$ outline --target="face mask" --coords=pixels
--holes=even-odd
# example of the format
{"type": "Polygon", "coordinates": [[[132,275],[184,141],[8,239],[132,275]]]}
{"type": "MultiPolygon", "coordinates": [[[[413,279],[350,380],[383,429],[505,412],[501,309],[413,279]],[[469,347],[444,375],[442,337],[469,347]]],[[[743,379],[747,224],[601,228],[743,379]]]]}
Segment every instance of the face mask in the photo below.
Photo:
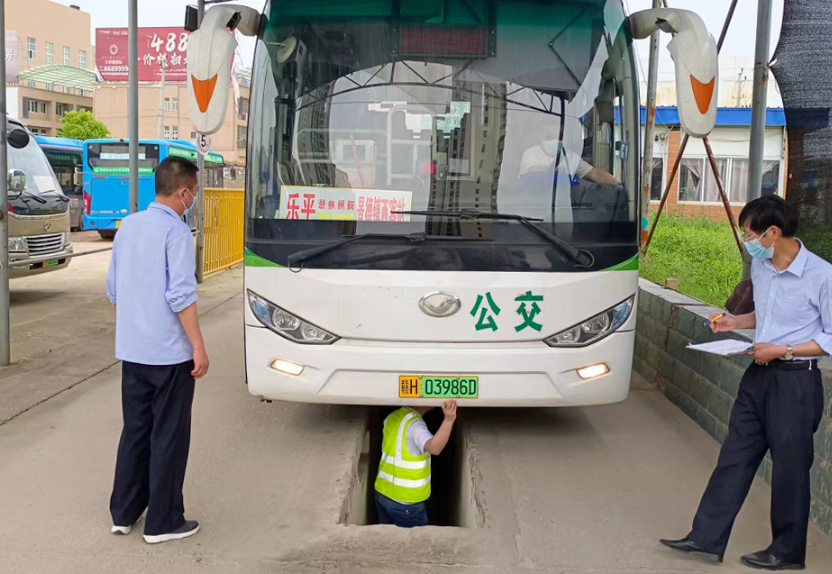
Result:
{"type": "Polygon", "coordinates": [[[184,209],[184,213],[183,216],[188,216],[191,211],[195,203],[196,199],[196,198],[189,190],[188,193],[193,199],[193,200],[190,207],[186,206],[184,202],[180,198],[180,202],[182,203],[184,209]]]}
{"type": "MultiPolygon", "coordinates": [[[[759,238],[756,239],[745,241],[744,246],[749,255],[753,258],[762,259],[771,259],[774,254],[774,245],[767,248],[761,244],[759,238]]],[[[769,231],[767,230],[759,237],[763,237],[769,231]]]]}

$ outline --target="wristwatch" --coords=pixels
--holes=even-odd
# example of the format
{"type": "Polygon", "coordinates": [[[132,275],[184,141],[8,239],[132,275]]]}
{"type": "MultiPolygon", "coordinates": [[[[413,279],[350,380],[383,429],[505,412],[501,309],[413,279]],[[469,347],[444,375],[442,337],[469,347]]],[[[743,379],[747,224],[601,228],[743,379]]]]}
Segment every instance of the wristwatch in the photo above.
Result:
{"type": "Polygon", "coordinates": [[[786,352],[784,356],[784,360],[790,361],[794,358],[792,345],[787,345],[786,348],[786,352]]]}

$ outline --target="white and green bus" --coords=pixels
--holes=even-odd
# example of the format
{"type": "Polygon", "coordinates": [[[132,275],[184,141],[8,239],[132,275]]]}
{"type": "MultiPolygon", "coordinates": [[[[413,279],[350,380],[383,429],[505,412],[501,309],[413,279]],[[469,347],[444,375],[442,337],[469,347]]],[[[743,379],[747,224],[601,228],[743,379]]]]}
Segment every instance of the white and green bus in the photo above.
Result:
{"type": "MultiPolygon", "coordinates": [[[[472,406],[552,406],[609,404],[628,397],[633,352],[642,212],[639,187],[640,114],[637,75],[632,43],[634,26],[642,36],[671,26],[676,44],[691,34],[707,52],[714,43],[694,14],[670,10],[642,13],[640,22],[626,16],[620,0],[270,0],[261,14],[237,5],[210,8],[201,29],[191,36],[189,52],[194,127],[203,134],[218,130],[228,102],[229,63],[236,44],[227,27],[258,37],[252,79],[246,195],[245,339],[247,380],[250,393],[263,398],[305,402],[394,405],[455,397],[472,406]]],[[[702,88],[688,80],[698,116],[687,120],[693,130],[711,114],[712,102],[702,104],[702,88]]],[[[707,90],[709,70],[699,74],[707,90]]],[[[706,64],[715,67],[715,51],[706,64]]]]}

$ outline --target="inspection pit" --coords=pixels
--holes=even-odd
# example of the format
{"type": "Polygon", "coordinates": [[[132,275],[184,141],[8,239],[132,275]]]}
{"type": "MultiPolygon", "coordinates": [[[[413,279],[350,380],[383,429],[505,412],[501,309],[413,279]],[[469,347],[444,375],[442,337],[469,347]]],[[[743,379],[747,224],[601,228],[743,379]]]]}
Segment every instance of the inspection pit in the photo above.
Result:
{"type": "MultiPolygon", "coordinates": [[[[431,526],[476,528],[483,526],[484,520],[478,487],[479,483],[475,451],[466,436],[464,423],[458,419],[448,444],[440,456],[431,456],[431,496],[427,503],[427,512],[431,526]]],[[[374,499],[374,485],[380,461],[384,419],[396,408],[369,408],[362,442],[357,446],[350,486],[342,508],[341,523],[362,526],[379,524],[374,499]]],[[[424,415],[424,420],[432,434],[437,431],[443,420],[441,408],[435,408],[424,415]]]]}

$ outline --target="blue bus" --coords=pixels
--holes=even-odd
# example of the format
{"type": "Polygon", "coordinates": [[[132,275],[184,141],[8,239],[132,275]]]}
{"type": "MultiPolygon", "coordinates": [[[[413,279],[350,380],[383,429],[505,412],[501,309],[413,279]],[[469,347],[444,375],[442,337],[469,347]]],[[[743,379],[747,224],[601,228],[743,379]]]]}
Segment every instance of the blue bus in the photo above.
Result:
{"type": "Polygon", "coordinates": [[[63,192],[70,200],[70,226],[72,230],[78,230],[83,228],[83,182],[82,178],[83,166],[83,152],[84,142],[80,140],[58,137],[35,136],[36,141],[43,151],[59,182],[63,192]]]}
{"type": "MultiPolygon", "coordinates": [[[[83,148],[84,229],[98,231],[102,238],[110,239],[114,237],[122,219],[129,214],[129,141],[122,139],[99,139],[86,141],[83,148]]],[[[195,143],[181,140],[149,140],[139,141],[139,210],[144,210],[155,198],[155,170],[162,161],[171,155],[196,161],[198,152],[195,143]]],[[[221,170],[224,162],[222,155],[211,152],[205,156],[206,171],[210,173],[221,170]]]]}

